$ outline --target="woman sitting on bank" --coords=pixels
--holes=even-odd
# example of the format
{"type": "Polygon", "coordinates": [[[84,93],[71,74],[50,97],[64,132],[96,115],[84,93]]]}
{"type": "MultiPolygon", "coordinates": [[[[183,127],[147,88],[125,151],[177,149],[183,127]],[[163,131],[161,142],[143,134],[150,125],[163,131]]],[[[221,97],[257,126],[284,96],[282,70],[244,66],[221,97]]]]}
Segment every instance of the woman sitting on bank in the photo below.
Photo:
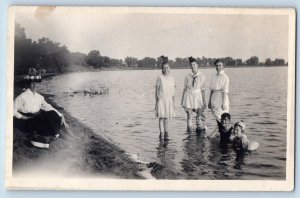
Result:
{"type": "Polygon", "coordinates": [[[14,99],[14,127],[20,128],[21,130],[31,134],[32,136],[30,143],[34,146],[42,148],[49,148],[49,143],[53,137],[58,137],[61,125],[63,125],[67,128],[68,126],[63,115],[45,101],[43,96],[36,92],[36,83],[41,81],[41,75],[29,75],[24,78],[24,84],[27,89],[14,99]]]}

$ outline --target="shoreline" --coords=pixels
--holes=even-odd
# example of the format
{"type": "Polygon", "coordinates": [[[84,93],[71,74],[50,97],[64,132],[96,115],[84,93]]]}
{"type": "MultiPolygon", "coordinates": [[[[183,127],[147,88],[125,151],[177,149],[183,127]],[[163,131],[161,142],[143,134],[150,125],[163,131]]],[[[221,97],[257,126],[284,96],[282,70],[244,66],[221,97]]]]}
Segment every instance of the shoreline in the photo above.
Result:
{"type": "Polygon", "coordinates": [[[15,176],[21,176],[26,172],[30,173],[46,175],[53,176],[71,177],[73,178],[77,176],[106,178],[129,179],[147,179],[151,178],[150,170],[147,170],[146,164],[144,164],[135,160],[119,147],[111,143],[103,137],[95,132],[91,129],[72,116],[61,107],[60,107],[51,99],[51,95],[42,94],[46,101],[63,114],[69,126],[68,130],[64,129],[63,128],[61,138],[55,138],[50,144],[50,149],[43,149],[34,147],[29,143],[30,135],[16,128],[13,129],[14,134],[13,141],[13,172],[15,176]]]}

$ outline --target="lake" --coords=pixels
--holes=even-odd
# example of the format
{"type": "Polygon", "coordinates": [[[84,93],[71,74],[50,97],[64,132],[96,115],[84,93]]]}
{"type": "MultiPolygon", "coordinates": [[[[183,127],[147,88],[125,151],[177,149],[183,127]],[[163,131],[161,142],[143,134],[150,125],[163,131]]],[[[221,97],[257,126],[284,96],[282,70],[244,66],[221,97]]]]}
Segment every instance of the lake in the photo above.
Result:
{"type": "MultiPolygon", "coordinates": [[[[43,81],[39,90],[43,93],[53,94],[57,104],[62,107],[73,116],[110,141],[124,149],[125,151],[139,160],[156,164],[168,174],[159,177],[159,169],[155,174],[157,178],[186,179],[267,179],[272,179],[284,180],[286,176],[286,148],[287,144],[286,137],[287,109],[287,75],[288,67],[249,67],[245,68],[225,68],[225,72],[230,78],[229,98],[231,119],[233,123],[242,119],[246,124],[246,134],[251,141],[256,141],[260,143],[258,150],[242,156],[237,155],[231,148],[225,149],[219,147],[218,138],[208,139],[202,134],[190,133],[186,132],[186,115],[180,104],[184,77],[191,71],[187,69],[171,70],[170,75],[174,77],[176,82],[175,98],[176,110],[176,117],[169,121],[169,130],[170,139],[167,143],[159,141],[158,118],[155,117],[155,84],[157,77],[162,74],[160,70],[135,70],[88,72],[59,75],[43,81]],[[99,82],[109,87],[109,94],[92,96],[81,94],[72,94],[72,92],[83,89],[90,82],[99,82]]],[[[214,68],[200,69],[206,76],[207,88],[206,97],[208,102],[209,84],[211,77],[216,72],[214,68]]],[[[206,114],[208,131],[212,131],[216,126],[216,122],[208,108],[206,114]]]]}

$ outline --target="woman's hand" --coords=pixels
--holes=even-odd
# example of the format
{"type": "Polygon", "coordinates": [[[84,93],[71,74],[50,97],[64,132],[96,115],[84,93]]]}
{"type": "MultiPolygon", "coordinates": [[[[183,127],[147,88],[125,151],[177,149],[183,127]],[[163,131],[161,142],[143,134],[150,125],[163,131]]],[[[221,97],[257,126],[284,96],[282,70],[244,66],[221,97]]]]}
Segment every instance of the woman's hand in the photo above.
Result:
{"type": "Polygon", "coordinates": [[[61,125],[64,125],[66,129],[67,127],[68,129],[68,124],[67,124],[63,115],[61,115],[61,125]]]}
{"type": "Polygon", "coordinates": [[[27,116],[23,115],[22,114],[21,119],[26,120],[32,118],[31,116],[27,116]]]}
{"type": "Polygon", "coordinates": [[[209,101],[208,108],[211,109],[211,103],[209,101]]]}
{"type": "Polygon", "coordinates": [[[202,110],[205,110],[206,108],[206,104],[204,103],[202,107],[202,110]]]}
{"type": "Polygon", "coordinates": [[[222,110],[227,110],[227,109],[226,105],[222,104],[222,108],[221,106],[222,110]]]}

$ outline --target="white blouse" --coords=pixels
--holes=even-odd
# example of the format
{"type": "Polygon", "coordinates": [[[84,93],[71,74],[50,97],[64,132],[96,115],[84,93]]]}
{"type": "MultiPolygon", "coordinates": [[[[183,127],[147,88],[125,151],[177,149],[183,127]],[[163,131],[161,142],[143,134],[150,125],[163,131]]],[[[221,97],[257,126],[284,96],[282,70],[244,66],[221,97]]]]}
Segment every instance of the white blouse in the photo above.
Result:
{"type": "Polygon", "coordinates": [[[211,90],[214,91],[219,91],[224,92],[228,94],[229,90],[229,77],[223,72],[225,71],[221,71],[219,74],[213,75],[211,82],[211,90]]]}
{"type": "Polygon", "coordinates": [[[185,78],[184,84],[184,88],[186,88],[186,89],[191,91],[194,90],[205,90],[205,77],[203,73],[199,71],[198,71],[196,75],[193,75],[193,73],[188,74],[185,78]]]}
{"type": "Polygon", "coordinates": [[[25,91],[17,97],[15,98],[14,103],[14,112],[13,114],[15,117],[20,119],[22,115],[18,112],[27,113],[36,113],[40,111],[40,110],[49,111],[54,110],[61,118],[62,114],[60,113],[44,100],[44,97],[37,93],[36,92],[34,93],[29,89],[28,89],[25,91]]]}
{"type": "Polygon", "coordinates": [[[166,76],[162,75],[157,78],[156,85],[158,89],[158,98],[173,97],[175,93],[175,81],[173,77],[171,76],[166,76]]]}

